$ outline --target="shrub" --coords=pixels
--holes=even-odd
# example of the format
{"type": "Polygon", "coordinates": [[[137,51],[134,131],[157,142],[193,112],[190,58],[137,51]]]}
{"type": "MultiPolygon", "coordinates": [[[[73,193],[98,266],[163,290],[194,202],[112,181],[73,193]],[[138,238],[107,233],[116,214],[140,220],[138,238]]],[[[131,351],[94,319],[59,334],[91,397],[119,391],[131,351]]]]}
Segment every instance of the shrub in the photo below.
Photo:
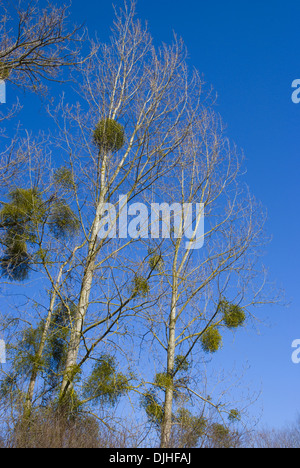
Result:
{"type": "Polygon", "coordinates": [[[202,416],[199,417],[192,415],[190,411],[185,408],[180,408],[177,413],[175,418],[176,424],[175,429],[177,437],[180,447],[187,448],[197,447],[200,438],[205,434],[207,423],[206,419],[202,416]]]}

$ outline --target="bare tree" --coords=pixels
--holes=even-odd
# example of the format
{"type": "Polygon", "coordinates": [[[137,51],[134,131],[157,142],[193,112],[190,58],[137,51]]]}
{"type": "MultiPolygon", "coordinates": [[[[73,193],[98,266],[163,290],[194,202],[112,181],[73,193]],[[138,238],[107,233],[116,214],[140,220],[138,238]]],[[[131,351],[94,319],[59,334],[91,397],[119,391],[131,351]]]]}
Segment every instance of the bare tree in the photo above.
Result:
{"type": "Polygon", "coordinates": [[[73,66],[81,61],[79,54],[79,47],[84,36],[80,36],[80,27],[68,28],[69,8],[65,6],[57,7],[52,3],[42,10],[37,1],[29,2],[18,1],[16,5],[11,5],[10,9],[1,2],[0,51],[0,79],[8,80],[19,86],[36,90],[40,90],[44,85],[45,80],[53,80],[58,78],[63,68],[73,66]]]}
{"type": "MultiPolygon", "coordinates": [[[[10,5],[0,2],[0,82],[10,82],[25,89],[29,89],[38,92],[46,90],[46,82],[50,80],[57,80],[66,79],[66,75],[62,73],[65,68],[72,69],[85,61],[81,56],[83,43],[86,34],[81,27],[70,27],[68,23],[69,13],[69,7],[65,6],[56,7],[51,1],[45,8],[40,8],[38,0],[26,2],[22,0],[10,5]]],[[[16,144],[20,136],[18,131],[14,137],[9,137],[2,126],[0,133],[2,150],[0,156],[0,184],[4,184],[13,179],[23,164],[22,156],[16,149],[16,144]]],[[[4,104],[0,104],[0,122],[8,120],[15,116],[21,108],[18,100],[12,107],[8,108],[4,104]]],[[[94,50],[92,45],[91,56],[94,50]]]]}
{"type": "MultiPolygon", "coordinates": [[[[98,234],[103,216],[103,204],[108,201],[117,204],[120,191],[127,194],[129,201],[147,189],[152,183],[170,170],[174,163],[177,149],[188,133],[199,103],[196,98],[193,112],[186,113],[190,97],[187,89],[194,90],[197,98],[201,87],[197,76],[188,79],[185,61],[185,51],[180,41],[176,40],[171,47],[155,51],[149,35],[134,18],[134,3],[117,17],[111,45],[102,47],[100,52],[82,65],[82,84],[79,88],[82,108],[66,106],[63,101],[54,115],[61,134],[55,142],[69,157],[54,175],[58,183],[53,194],[54,179],[44,185],[39,173],[39,192],[48,195],[46,204],[50,211],[46,217],[36,223],[35,241],[41,256],[35,267],[45,275],[51,286],[51,297],[39,344],[35,350],[34,360],[36,364],[31,373],[26,400],[26,411],[30,412],[36,387],[38,375],[43,369],[40,364],[45,348],[56,303],[60,301],[68,312],[71,333],[62,385],[61,399],[68,393],[72,395],[73,382],[77,373],[92,356],[99,344],[110,336],[119,332],[120,318],[134,315],[140,306],[137,297],[145,304],[146,298],[139,281],[144,257],[130,263],[121,253],[133,243],[137,243],[138,239],[125,240],[124,246],[107,236],[99,241],[98,234]],[[67,186],[70,196],[67,204],[72,205],[79,223],[80,235],[73,241],[67,242],[45,229],[53,224],[53,215],[57,216],[58,228],[66,225],[64,217],[51,210],[63,196],[58,191],[67,186]],[[68,300],[70,294],[69,283],[77,309],[71,312],[68,300]],[[92,281],[98,286],[97,299],[92,295],[92,281]],[[80,346],[82,355],[77,363],[80,346]]],[[[63,202],[60,207],[68,215],[67,205],[63,202]]],[[[51,169],[45,165],[46,171],[51,169]]]]}
{"type": "Polygon", "coordinates": [[[275,448],[279,448],[284,449],[291,448],[295,449],[300,447],[300,421],[299,416],[295,422],[285,427],[277,429],[267,428],[259,430],[254,431],[251,436],[249,436],[246,442],[246,446],[249,448],[262,448],[266,449],[275,448]]]}
{"type": "MultiPolygon", "coordinates": [[[[120,245],[105,254],[105,245],[113,243],[108,234],[105,239],[99,239],[98,234],[103,222],[103,208],[106,201],[117,205],[119,193],[126,194],[130,202],[170,170],[178,157],[177,150],[188,134],[199,105],[200,81],[196,74],[189,78],[185,62],[185,50],[181,42],[176,39],[171,47],[165,46],[156,52],[149,34],[135,18],[135,7],[133,3],[118,15],[117,13],[111,44],[102,46],[99,53],[83,69],[83,86],[79,90],[84,99],[83,108],[59,107],[59,113],[65,117],[59,124],[65,139],[63,146],[71,157],[70,162],[71,168],[80,165],[80,170],[89,182],[89,191],[93,197],[94,214],[88,227],[83,223],[87,248],[83,265],[78,308],[73,321],[65,372],[61,392],[63,396],[71,385],[81,341],[84,337],[84,325],[90,301],[90,295],[97,268],[101,268],[120,251],[120,245]],[[191,93],[196,98],[191,106],[191,93]]],[[[114,273],[115,292],[108,298],[103,297],[105,314],[117,320],[119,315],[138,294],[133,288],[127,299],[120,291],[124,283],[126,288],[130,277],[126,281],[114,273]],[[119,298],[120,303],[111,314],[107,312],[113,305],[112,297],[119,298]]],[[[90,326],[89,331],[104,323],[102,318],[90,326]]],[[[84,211],[78,194],[78,208],[84,217],[84,211]]],[[[117,272],[116,267],[109,266],[111,272],[117,272]]],[[[132,280],[132,271],[130,263],[126,268],[130,271],[132,280]]],[[[137,239],[129,239],[128,243],[137,242],[137,239]]],[[[94,350],[99,338],[90,349],[94,350]]]]}
{"type": "MultiPolygon", "coordinates": [[[[68,28],[69,7],[57,7],[49,2],[47,8],[41,9],[37,1],[31,2],[21,1],[8,7],[1,1],[0,52],[0,80],[9,81],[19,86],[39,91],[45,88],[45,80],[58,80],[62,75],[62,69],[67,67],[71,68],[84,61],[80,59],[79,52],[82,45],[83,33],[79,27],[68,28]]],[[[1,153],[0,174],[0,180],[1,188],[13,194],[13,185],[19,190],[18,184],[26,172],[28,155],[32,162],[30,155],[32,148],[27,151],[18,144],[21,135],[17,134],[13,138],[9,138],[2,127],[1,137],[6,147],[1,153]]],[[[13,242],[7,249],[14,253],[15,259],[10,255],[9,264],[15,264],[15,271],[23,269],[23,265],[16,259],[24,255],[15,251],[16,242],[13,242]]],[[[12,109],[1,113],[0,121],[7,120],[16,114],[20,107],[18,102],[12,109]]],[[[35,381],[36,369],[32,375],[27,397],[28,405],[32,398],[35,381]]],[[[49,312],[39,352],[41,355],[46,337],[51,312],[49,312]]],[[[4,213],[7,202],[1,201],[2,206],[1,215],[4,213]]],[[[50,310],[54,308],[55,294],[53,294],[50,310]]],[[[39,162],[35,161],[37,168],[38,173],[39,162]]],[[[1,228],[5,228],[2,221],[1,228]]]]}
{"type": "Polygon", "coordinates": [[[168,447],[171,440],[174,401],[182,392],[197,397],[200,402],[213,406],[219,413],[224,412],[231,418],[236,412],[214,402],[190,385],[189,370],[190,360],[201,351],[205,353],[215,353],[222,345],[221,330],[237,328],[244,325],[252,316],[252,306],[265,303],[274,299],[264,291],[265,281],[264,271],[256,266],[264,239],[263,229],[264,221],[263,211],[239,180],[241,175],[241,163],[239,157],[224,135],[222,122],[212,109],[206,107],[202,112],[190,135],[180,147],[181,157],[166,181],[164,190],[162,180],[150,200],[157,199],[157,209],[161,214],[163,230],[165,224],[172,226],[170,220],[173,209],[174,222],[170,238],[158,247],[153,244],[154,258],[157,258],[157,282],[152,281],[152,291],[159,291],[160,301],[151,314],[146,310],[145,319],[149,325],[149,330],[166,357],[166,365],[155,377],[154,386],[164,392],[164,401],[160,411],[161,447],[168,447]],[[205,215],[205,233],[200,229],[205,215]]]}

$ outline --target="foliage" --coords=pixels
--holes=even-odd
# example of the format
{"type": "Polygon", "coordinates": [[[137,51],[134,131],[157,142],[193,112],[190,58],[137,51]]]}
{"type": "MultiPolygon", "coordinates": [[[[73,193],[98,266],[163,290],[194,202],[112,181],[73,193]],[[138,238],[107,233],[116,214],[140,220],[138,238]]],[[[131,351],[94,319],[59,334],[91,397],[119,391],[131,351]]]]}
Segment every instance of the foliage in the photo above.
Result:
{"type": "Polygon", "coordinates": [[[214,448],[230,448],[234,447],[235,443],[235,435],[225,426],[219,423],[215,423],[210,426],[209,436],[211,444],[214,448]]]}
{"type": "Polygon", "coordinates": [[[185,357],[186,356],[179,355],[175,357],[175,372],[186,372],[188,371],[190,367],[190,363],[189,362],[185,357]]]}
{"type": "Polygon", "coordinates": [[[149,421],[150,422],[154,424],[159,428],[163,420],[163,416],[164,414],[162,406],[158,403],[157,397],[154,391],[152,390],[142,396],[141,402],[142,406],[145,410],[149,421]]]}
{"type": "Polygon", "coordinates": [[[8,225],[15,225],[15,222],[23,223],[28,218],[32,219],[33,213],[37,219],[42,215],[43,211],[41,211],[43,203],[42,202],[41,195],[36,188],[27,189],[17,188],[9,193],[10,203],[4,205],[1,211],[1,220],[8,225]]]}
{"type": "Polygon", "coordinates": [[[127,392],[130,387],[129,378],[123,374],[117,372],[115,358],[109,355],[102,355],[96,364],[89,378],[84,387],[84,395],[86,399],[91,399],[94,404],[100,403],[114,406],[120,397],[127,392]]]}
{"type": "MultiPolygon", "coordinates": [[[[41,373],[44,381],[44,394],[43,401],[48,403],[61,378],[61,374],[65,361],[67,345],[67,341],[70,330],[70,319],[76,310],[76,306],[70,301],[66,300],[65,304],[59,303],[56,307],[52,316],[46,344],[42,358],[38,356],[38,352],[45,326],[44,321],[40,321],[37,327],[28,327],[22,333],[21,339],[17,341],[16,346],[9,351],[11,364],[12,362],[11,374],[2,380],[0,390],[1,395],[4,396],[16,390],[19,381],[29,378],[33,371],[41,373]]],[[[76,369],[77,374],[80,369],[76,369]]]]}
{"type": "Polygon", "coordinates": [[[14,280],[24,281],[28,278],[30,263],[30,258],[27,251],[26,243],[16,240],[14,240],[11,244],[6,247],[5,253],[1,259],[0,263],[2,275],[14,280]]]}
{"type": "Polygon", "coordinates": [[[149,248],[148,254],[150,255],[149,262],[149,266],[151,270],[153,270],[162,271],[164,263],[162,258],[161,254],[157,253],[154,251],[150,249],[149,248]]]}
{"type": "Polygon", "coordinates": [[[39,241],[38,236],[38,227],[48,221],[50,230],[57,238],[73,234],[79,229],[79,222],[72,210],[64,199],[54,201],[51,199],[47,202],[43,202],[41,193],[35,188],[29,189],[17,188],[9,193],[8,197],[10,201],[4,205],[0,212],[0,225],[4,232],[2,239],[2,243],[4,246],[4,252],[0,262],[2,274],[12,280],[24,281],[29,275],[30,265],[36,261],[47,261],[47,252],[39,247],[35,256],[28,253],[28,245],[32,246],[39,241]],[[50,208],[49,221],[48,219],[48,212],[50,208]]]}
{"type": "Polygon", "coordinates": [[[11,71],[9,67],[5,64],[2,63],[4,62],[0,60],[0,80],[7,80],[9,78],[11,71]]]}
{"type": "Polygon", "coordinates": [[[35,252],[35,257],[38,263],[40,260],[41,262],[46,263],[49,261],[49,254],[50,254],[49,250],[48,250],[41,248],[35,252]]]}
{"type": "Polygon", "coordinates": [[[67,203],[63,200],[58,200],[53,206],[51,210],[50,219],[49,223],[51,231],[56,238],[63,238],[69,235],[74,235],[78,231],[79,227],[79,221],[72,210],[67,203]]]}
{"type": "Polygon", "coordinates": [[[222,338],[218,330],[215,326],[211,326],[207,328],[207,329],[203,334],[201,338],[202,345],[202,349],[206,352],[209,353],[213,353],[215,352],[221,347],[222,343],[222,338]]]}
{"type": "Polygon", "coordinates": [[[244,310],[239,306],[237,305],[232,304],[225,300],[222,300],[220,304],[221,311],[223,312],[224,316],[224,321],[225,325],[229,328],[237,328],[243,325],[245,321],[246,317],[244,310]]]}
{"type": "Polygon", "coordinates": [[[12,375],[8,374],[1,380],[0,387],[0,395],[1,399],[5,399],[6,397],[10,397],[17,393],[18,387],[17,378],[17,374],[12,375]]]}
{"type": "Polygon", "coordinates": [[[155,383],[160,389],[165,390],[173,386],[173,380],[172,376],[166,373],[157,373],[155,377],[155,383]]]}
{"type": "MultiPolygon", "coordinates": [[[[82,403],[73,387],[66,391],[64,395],[60,395],[58,399],[55,401],[55,405],[57,412],[63,416],[66,420],[71,421],[76,420],[78,417],[82,403]]],[[[76,364],[71,370],[72,378],[74,381],[76,374],[78,377],[82,370],[76,364]]]]}
{"type": "Polygon", "coordinates": [[[135,275],[133,282],[133,286],[132,293],[133,297],[137,297],[138,296],[144,298],[146,297],[149,292],[149,284],[146,278],[145,278],[141,276],[135,275]]]}
{"type": "Polygon", "coordinates": [[[4,398],[19,394],[19,382],[27,378],[34,369],[36,371],[44,369],[45,362],[44,358],[41,359],[37,357],[37,353],[44,325],[44,321],[41,321],[36,328],[32,327],[29,327],[23,330],[21,338],[14,347],[9,347],[8,351],[10,360],[12,365],[10,370],[1,381],[0,388],[0,397],[4,398]]]}
{"type": "Polygon", "coordinates": [[[69,190],[74,187],[74,182],[73,177],[71,172],[67,167],[63,166],[55,171],[54,176],[54,180],[57,185],[61,187],[65,190],[69,190]]]}
{"type": "Polygon", "coordinates": [[[18,375],[27,375],[34,369],[36,370],[40,368],[44,365],[44,361],[36,357],[44,325],[44,321],[41,321],[36,328],[30,327],[24,330],[22,340],[18,344],[14,361],[14,368],[18,375]]]}
{"type": "Polygon", "coordinates": [[[115,152],[120,150],[123,146],[125,141],[125,135],[123,126],[114,120],[112,119],[106,119],[99,121],[94,131],[93,138],[95,143],[101,151],[115,152]]]}
{"type": "Polygon", "coordinates": [[[230,413],[228,417],[229,421],[234,422],[239,421],[241,418],[240,412],[237,410],[236,409],[232,409],[230,412],[230,413]]]}
{"type": "Polygon", "coordinates": [[[0,261],[1,269],[3,275],[14,280],[25,280],[28,276],[30,264],[30,257],[27,250],[27,243],[34,243],[36,240],[36,229],[38,224],[41,220],[44,212],[41,196],[36,188],[30,189],[23,189],[19,188],[9,193],[10,202],[4,205],[0,212],[1,227],[5,232],[2,242],[5,247],[4,254],[0,261]]]}
{"type": "Polygon", "coordinates": [[[200,438],[204,435],[207,425],[207,420],[202,416],[193,416],[190,411],[185,408],[181,408],[176,412],[175,423],[179,427],[177,432],[179,432],[178,436],[180,441],[180,446],[185,448],[189,448],[196,447],[200,438]]]}
{"type": "Polygon", "coordinates": [[[65,364],[67,348],[67,342],[71,327],[71,322],[76,310],[76,305],[66,298],[65,303],[59,302],[52,316],[45,352],[46,360],[45,364],[48,384],[50,388],[55,388],[58,384],[60,380],[60,376],[65,364]]]}

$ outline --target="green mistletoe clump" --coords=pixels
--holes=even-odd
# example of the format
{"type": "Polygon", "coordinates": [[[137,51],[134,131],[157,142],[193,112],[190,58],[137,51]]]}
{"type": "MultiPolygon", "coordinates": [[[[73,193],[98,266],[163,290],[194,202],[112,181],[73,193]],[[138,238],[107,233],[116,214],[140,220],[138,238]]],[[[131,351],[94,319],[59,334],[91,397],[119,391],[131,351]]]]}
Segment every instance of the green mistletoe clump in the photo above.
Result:
{"type": "Polygon", "coordinates": [[[222,300],[220,304],[221,310],[223,314],[224,320],[226,327],[232,329],[237,328],[243,325],[245,321],[246,317],[244,310],[239,306],[228,302],[229,301],[223,300],[222,300]]]}
{"type": "Polygon", "coordinates": [[[98,147],[101,150],[105,152],[115,152],[120,150],[123,146],[125,142],[125,136],[124,127],[113,119],[103,119],[98,122],[94,131],[93,138],[94,142],[98,147]]]}
{"type": "Polygon", "coordinates": [[[1,61],[0,62],[0,80],[7,80],[9,78],[11,70],[10,69],[6,64],[1,61]]]}
{"type": "Polygon", "coordinates": [[[203,334],[201,338],[202,348],[206,353],[214,353],[219,350],[222,344],[222,338],[218,330],[215,326],[211,326],[207,328],[207,329],[203,334]]]}
{"type": "Polygon", "coordinates": [[[133,286],[132,293],[133,297],[146,297],[149,292],[149,284],[147,279],[141,276],[137,275],[134,278],[133,282],[133,286]]]}

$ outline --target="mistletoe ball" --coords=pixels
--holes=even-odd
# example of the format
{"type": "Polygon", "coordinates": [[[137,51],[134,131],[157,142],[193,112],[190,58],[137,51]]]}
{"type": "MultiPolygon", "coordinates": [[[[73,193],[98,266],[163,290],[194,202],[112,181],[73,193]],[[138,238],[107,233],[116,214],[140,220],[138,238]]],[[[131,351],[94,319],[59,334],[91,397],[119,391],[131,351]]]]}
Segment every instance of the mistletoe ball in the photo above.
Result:
{"type": "Polygon", "coordinates": [[[115,152],[120,150],[123,146],[125,142],[125,136],[124,127],[113,119],[104,119],[99,121],[94,131],[93,138],[95,143],[100,150],[107,152],[115,152]]]}

